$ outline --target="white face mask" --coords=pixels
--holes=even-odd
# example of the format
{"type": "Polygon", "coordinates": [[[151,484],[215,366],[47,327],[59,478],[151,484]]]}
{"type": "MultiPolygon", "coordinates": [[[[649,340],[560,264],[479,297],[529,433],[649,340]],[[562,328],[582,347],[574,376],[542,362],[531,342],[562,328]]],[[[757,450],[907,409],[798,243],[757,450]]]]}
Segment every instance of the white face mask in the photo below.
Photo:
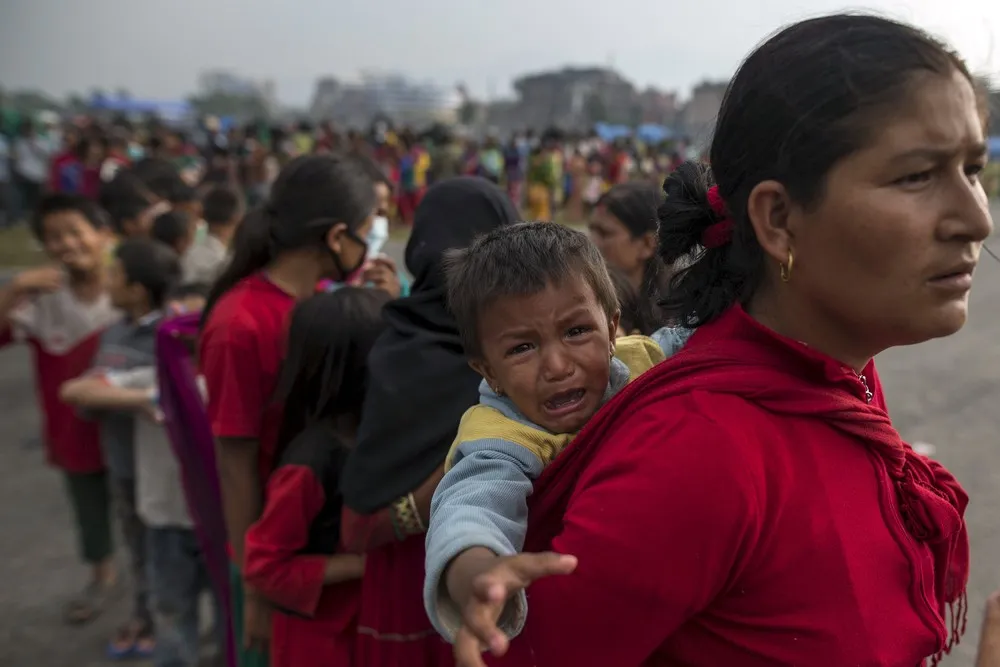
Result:
{"type": "Polygon", "coordinates": [[[367,255],[367,259],[370,260],[380,253],[385,244],[389,238],[389,219],[383,216],[378,216],[373,219],[373,222],[366,240],[368,249],[367,255]]]}

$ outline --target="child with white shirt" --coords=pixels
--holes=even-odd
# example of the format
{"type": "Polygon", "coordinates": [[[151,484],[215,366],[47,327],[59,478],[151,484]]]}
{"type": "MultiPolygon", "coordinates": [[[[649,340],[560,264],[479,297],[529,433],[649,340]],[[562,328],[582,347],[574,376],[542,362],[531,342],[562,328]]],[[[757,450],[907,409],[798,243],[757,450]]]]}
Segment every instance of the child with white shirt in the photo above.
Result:
{"type": "MultiPolygon", "coordinates": [[[[178,462],[173,453],[158,406],[156,363],[152,362],[124,369],[103,368],[64,385],[61,394],[65,401],[86,409],[134,413],[135,508],[146,529],[146,553],[151,604],[156,635],[153,663],[157,667],[194,667],[199,661],[198,605],[200,593],[209,588],[209,578],[196,538],[183,490],[178,462]]],[[[110,270],[109,291],[113,302],[136,327],[155,325],[161,318],[168,297],[180,278],[179,259],[169,247],[152,240],[135,239],[122,242],[116,253],[116,259],[110,270]]]]}

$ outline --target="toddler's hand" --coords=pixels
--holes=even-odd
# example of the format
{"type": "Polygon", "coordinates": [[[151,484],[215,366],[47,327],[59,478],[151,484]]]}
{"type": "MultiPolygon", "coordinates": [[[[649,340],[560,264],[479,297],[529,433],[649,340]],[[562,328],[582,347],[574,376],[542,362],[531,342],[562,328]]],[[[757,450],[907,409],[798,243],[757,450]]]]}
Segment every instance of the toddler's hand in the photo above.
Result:
{"type": "Polygon", "coordinates": [[[457,667],[485,667],[481,653],[486,648],[495,656],[505,655],[509,645],[509,638],[498,628],[497,623],[508,601],[538,579],[548,576],[569,574],[577,567],[576,557],[551,552],[519,554],[515,556],[495,558],[491,566],[472,578],[468,596],[462,605],[462,626],[456,635],[454,650],[457,667]]]}

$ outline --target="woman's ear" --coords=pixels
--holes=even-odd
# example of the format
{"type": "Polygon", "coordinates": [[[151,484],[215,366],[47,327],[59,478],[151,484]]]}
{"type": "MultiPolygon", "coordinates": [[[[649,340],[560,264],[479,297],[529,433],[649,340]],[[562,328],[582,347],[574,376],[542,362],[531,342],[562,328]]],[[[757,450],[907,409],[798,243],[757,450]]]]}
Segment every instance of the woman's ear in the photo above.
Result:
{"type": "Polygon", "coordinates": [[[658,242],[656,232],[651,231],[644,234],[636,240],[639,248],[639,257],[646,262],[656,254],[658,242]]]}
{"type": "Polygon", "coordinates": [[[789,223],[793,207],[792,202],[784,185],[773,180],[759,182],[753,189],[748,199],[747,214],[755,232],[758,242],[766,254],[779,264],[786,262],[793,241],[789,223]]]}

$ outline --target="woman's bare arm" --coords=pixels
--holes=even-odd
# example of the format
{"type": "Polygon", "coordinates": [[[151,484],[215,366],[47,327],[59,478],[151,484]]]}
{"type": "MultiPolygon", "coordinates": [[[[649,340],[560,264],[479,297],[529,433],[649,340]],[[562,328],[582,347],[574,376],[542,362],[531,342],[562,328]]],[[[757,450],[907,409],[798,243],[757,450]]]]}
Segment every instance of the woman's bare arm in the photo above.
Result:
{"type": "Polygon", "coordinates": [[[262,493],[258,468],[259,441],[255,438],[217,438],[217,453],[224,514],[229,541],[234,553],[234,559],[242,570],[244,564],[244,541],[247,530],[260,516],[262,509],[262,493]]]}
{"type": "Polygon", "coordinates": [[[410,494],[400,497],[390,506],[370,515],[365,515],[355,512],[345,505],[342,514],[342,545],[345,551],[356,553],[362,553],[410,536],[424,533],[429,522],[431,502],[435,491],[444,474],[443,462],[421,485],[410,494]],[[401,516],[412,514],[408,511],[415,507],[419,521],[414,520],[413,516],[401,516]]]}

